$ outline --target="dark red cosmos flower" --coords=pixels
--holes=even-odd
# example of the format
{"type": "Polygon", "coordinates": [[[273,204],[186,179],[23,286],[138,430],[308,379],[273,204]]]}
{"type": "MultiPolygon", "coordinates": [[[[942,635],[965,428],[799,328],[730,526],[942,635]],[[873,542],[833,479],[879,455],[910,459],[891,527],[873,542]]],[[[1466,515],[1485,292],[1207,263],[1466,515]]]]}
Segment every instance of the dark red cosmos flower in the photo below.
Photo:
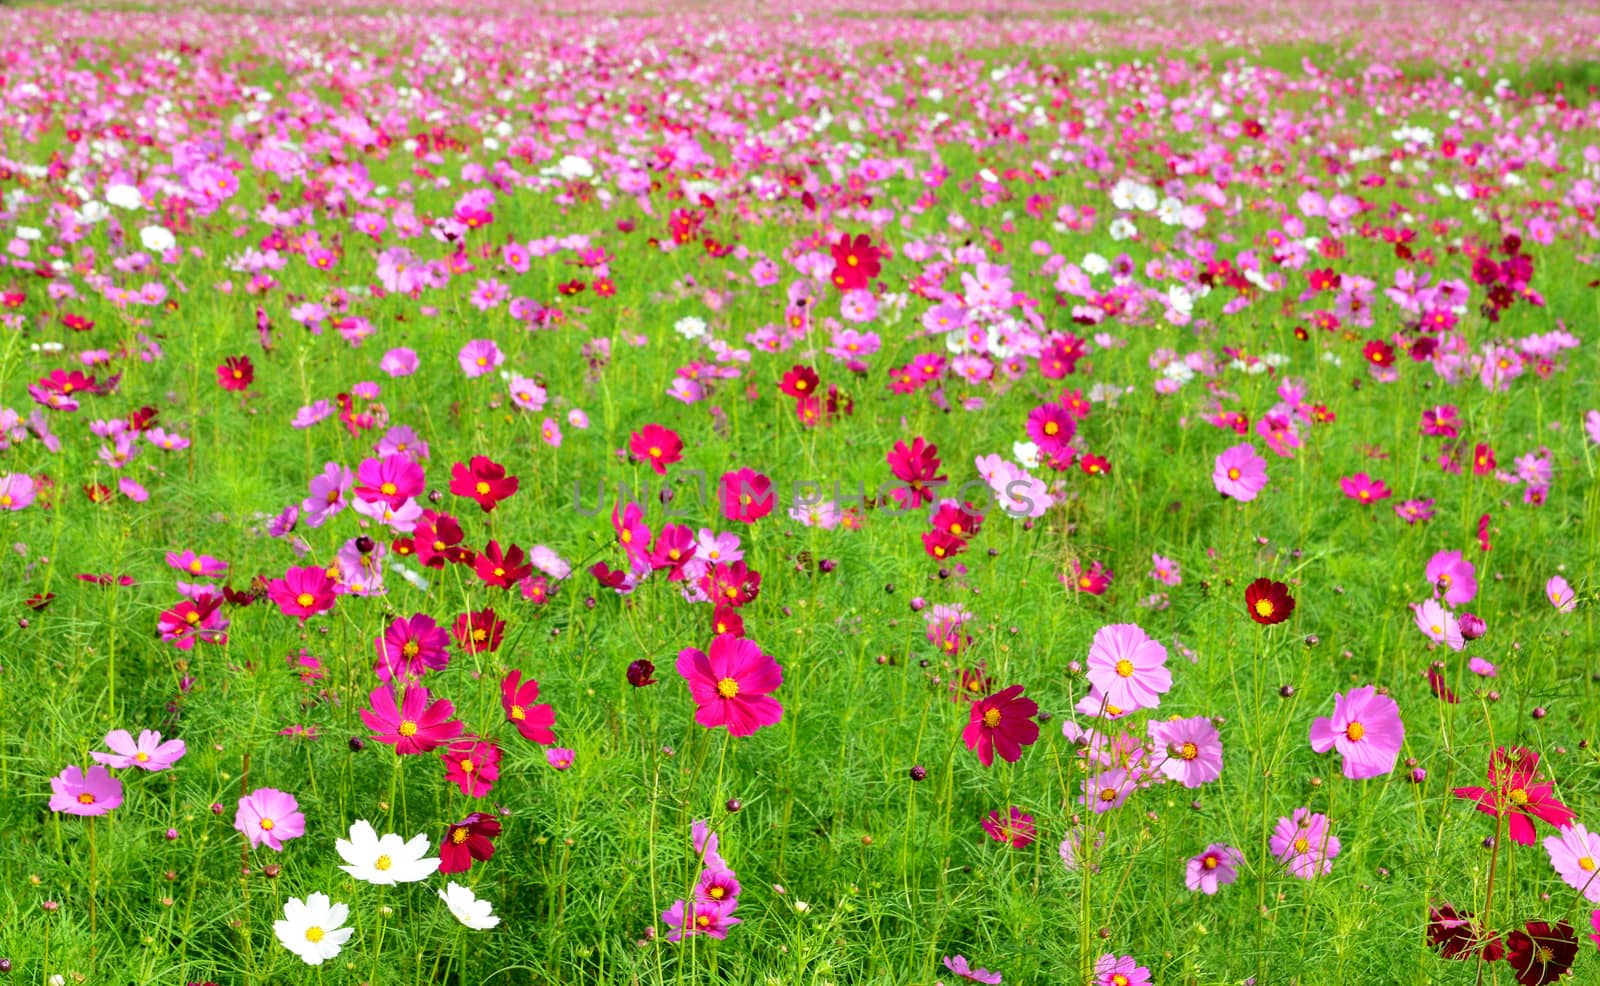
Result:
{"type": "Polygon", "coordinates": [[[450,492],[458,496],[470,498],[476,501],[484,512],[492,511],[498,503],[513,495],[519,487],[519,479],[515,476],[508,476],[505,467],[484,456],[474,456],[469,464],[457,463],[453,464],[450,492]]]}
{"type": "Polygon", "coordinates": [[[1508,933],[1506,960],[1515,972],[1517,982],[1523,986],[1543,986],[1555,982],[1570,971],[1577,955],[1578,941],[1574,928],[1564,920],[1552,927],[1546,922],[1528,921],[1524,929],[1508,933]]]}
{"type": "Polygon", "coordinates": [[[1537,834],[1532,820],[1537,818],[1559,829],[1572,825],[1575,815],[1553,795],[1553,784],[1535,779],[1540,754],[1524,747],[1499,747],[1491,756],[1488,768],[1489,788],[1466,787],[1453,789],[1454,796],[1475,801],[1477,810],[1494,817],[1506,816],[1511,840],[1522,845],[1533,845],[1537,834]]]}
{"type": "Polygon", "coordinates": [[[1498,961],[1504,954],[1504,948],[1498,936],[1481,927],[1468,912],[1459,912],[1450,903],[1431,908],[1427,934],[1430,945],[1439,951],[1443,959],[1464,960],[1475,958],[1480,951],[1486,961],[1498,961]]]}
{"type": "Polygon", "coordinates": [[[506,626],[505,622],[499,619],[492,607],[480,611],[463,613],[457,616],[453,628],[453,635],[459,647],[467,654],[494,652],[501,644],[506,626]]]}
{"type": "Polygon", "coordinates": [[[1288,619],[1295,608],[1295,600],[1284,583],[1262,577],[1255,580],[1246,588],[1245,599],[1250,617],[1258,623],[1265,625],[1275,625],[1288,619]]]}
{"type": "Polygon", "coordinates": [[[681,460],[683,445],[680,437],[672,430],[657,424],[647,424],[639,431],[631,433],[629,447],[631,457],[648,465],[659,475],[665,475],[667,466],[681,460]]]}
{"type": "Polygon", "coordinates": [[[934,530],[923,533],[922,540],[925,551],[929,556],[941,561],[959,554],[968,548],[966,541],[940,530],[934,530]]]}
{"type": "Polygon", "coordinates": [[[43,611],[53,601],[55,597],[54,593],[36,593],[28,598],[24,603],[27,607],[35,611],[43,611]]]}
{"type": "Polygon", "coordinates": [[[440,862],[439,873],[458,873],[467,871],[474,860],[486,861],[494,855],[494,844],[492,840],[501,834],[501,823],[491,815],[479,812],[473,812],[460,822],[450,826],[439,847],[440,862]]]}
{"type": "Polygon", "coordinates": [[[465,535],[456,519],[448,515],[425,509],[414,531],[414,544],[418,561],[428,568],[443,569],[447,563],[457,563],[462,559],[461,543],[465,535]]]}
{"type": "Polygon", "coordinates": [[[873,245],[869,236],[863,233],[852,238],[846,233],[830,248],[835,264],[831,279],[841,291],[849,291],[868,287],[872,279],[878,276],[881,270],[880,259],[881,251],[873,245]]]}
{"type": "Polygon", "coordinates": [[[604,561],[599,561],[590,566],[589,571],[604,588],[619,589],[626,585],[629,573],[624,570],[613,570],[604,561]]]}
{"type": "Polygon", "coordinates": [[[780,384],[780,392],[797,399],[816,396],[820,377],[813,368],[795,364],[782,378],[780,384]]]}
{"type": "Polygon", "coordinates": [[[1023,746],[1030,745],[1039,738],[1039,726],[1033,719],[1039,708],[1033,700],[1022,697],[1023,686],[1015,685],[972,703],[969,722],[962,734],[963,740],[986,768],[992,765],[996,751],[1006,762],[1014,762],[1020,758],[1023,746]]]}
{"type": "Polygon", "coordinates": [[[242,391],[248,388],[254,379],[254,365],[247,356],[235,356],[226,358],[215,370],[219,386],[228,391],[242,391]]]}
{"type": "Polygon", "coordinates": [[[556,717],[553,707],[547,703],[534,704],[539,696],[539,686],[536,680],[523,681],[521,670],[512,670],[503,679],[501,687],[503,707],[507,718],[524,738],[536,743],[548,745],[555,742],[553,727],[556,717]]]}
{"type": "Polygon", "coordinates": [[[627,681],[634,687],[644,687],[658,682],[653,676],[655,669],[654,663],[646,659],[637,659],[628,666],[626,673],[627,681]]]}
{"type": "Polygon", "coordinates": [[[737,608],[755,599],[760,592],[761,574],[749,568],[743,560],[732,563],[717,563],[699,580],[699,588],[717,604],[737,608]]]}
{"type": "Polygon", "coordinates": [[[946,500],[941,503],[935,512],[931,523],[934,528],[953,537],[971,539],[980,533],[984,517],[970,502],[958,505],[955,500],[946,500]]]}
{"type": "Polygon", "coordinates": [[[1373,365],[1380,367],[1388,367],[1393,365],[1395,361],[1395,351],[1391,345],[1380,340],[1371,340],[1363,347],[1363,354],[1366,360],[1373,365]]]}
{"type": "Polygon", "coordinates": [[[524,550],[513,544],[503,552],[497,540],[491,540],[484,552],[474,560],[474,569],[479,578],[487,585],[508,589],[533,572],[533,566],[525,560],[524,550]]]}
{"type": "Polygon", "coordinates": [[[745,628],[743,621],[736,609],[729,605],[718,604],[715,609],[712,621],[713,635],[718,636],[725,635],[737,637],[743,637],[745,628]]]}
{"type": "Polygon", "coordinates": [[[1431,664],[1424,674],[1434,695],[1442,701],[1448,704],[1458,704],[1458,698],[1446,682],[1438,664],[1431,664]]]}
{"type": "Polygon", "coordinates": [[[776,503],[772,479],[747,467],[724,474],[719,481],[720,497],[725,517],[731,520],[749,524],[770,514],[776,503]]]}

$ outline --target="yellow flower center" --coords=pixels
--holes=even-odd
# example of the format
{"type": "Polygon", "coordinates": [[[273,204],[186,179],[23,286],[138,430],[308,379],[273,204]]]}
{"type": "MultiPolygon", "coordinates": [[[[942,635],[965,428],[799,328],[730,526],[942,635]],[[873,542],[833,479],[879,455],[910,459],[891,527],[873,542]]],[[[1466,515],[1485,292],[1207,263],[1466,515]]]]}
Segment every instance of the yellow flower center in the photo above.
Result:
{"type": "Polygon", "coordinates": [[[1121,659],[1116,662],[1115,671],[1120,677],[1127,678],[1133,675],[1135,668],[1131,661],[1127,659],[1121,659]]]}
{"type": "Polygon", "coordinates": [[[725,677],[718,681],[716,686],[716,690],[719,695],[726,699],[731,699],[736,697],[739,693],[739,683],[734,679],[730,677],[725,677]]]}
{"type": "Polygon", "coordinates": [[[1296,851],[1302,853],[1307,852],[1309,848],[1309,841],[1304,837],[1300,837],[1294,841],[1293,846],[1296,851]]]}
{"type": "Polygon", "coordinates": [[[296,603],[302,607],[309,607],[314,604],[315,598],[312,594],[302,592],[296,598],[296,603]]]}
{"type": "Polygon", "coordinates": [[[420,652],[420,644],[413,640],[405,643],[401,648],[403,656],[407,658],[415,658],[420,652]]]}
{"type": "Polygon", "coordinates": [[[486,495],[490,493],[491,489],[490,484],[484,481],[479,481],[475,486],[476,492],[480,495],[486,495]]]}
{"type": "Polygon", "coordinates": [[[726,890],[723,886],[714,886],[708,890],[708,895],[715,900],[720,900],[725,896],[726,890]]]}
{"type": "Polygon", "coordinates": [[[1228,468],[1227,475],[1230,480],[1238,480],[1242,474],[1238,468],[1228,468]]]}
{"type": "Polygon", "coordinates": [[[1351,721],[1344,732],[1350,741],[1354,742],[1362,740],[1365,734],[1365,728],[1363,724],[1357,721],[1351,721]]]}
{"type": "Polygon", "coordinates": [[[1184,742],[1177,752],[1181,759],[1187,761],[1196,759],[1198,755],[1198,748],[1196,744],[1192,742],[1184,742]]]}
{"type": "Polygon", "coordinates": [[[475,768],[474,762],[469,758],[464,758],[459,761],[459,768],[465,773],[471,773],[475,768]]]}
{"type": "Polygon", "coordinates": [[[275,827],[275,822],[273,819],[264,817],[260,821],[260,826],[262,830],[271,832],[275,827]]]}
{"type": "Polygon", "coordinates": [[[418,727],[417,723],[411,720],[402,720],[399,724],[396,731],[401,737],[410,737],[416,735],[418,731],[418,727]]]}
{"type": "Polygon", "coordinates": [[[633,537],[631,529],[624,528],[620,535],[620,540],[625,544],[631,544],[633,537]]]}
{"type": "Polygon", "coordinates": [[[1273,603],[1267,599],[1259,599],[1255,605],[1255,609],[1258,615],[1264,618],[1271,617],[1275,610],[1273,603]]]}
{"type": "Polygon", "coordinates": [[[387,871],[392,868],[393,862],[391,856],[384,854],[378,857],[373,864],[375,869],[379,871],[387,871]]]}
{"type": "Polygon", "coordinates": [[[1213,870],[1217,868],[1218,864],[1218,860],[1215,856],[1209,856],[1204,857],[1202,865],[1207,870],[1213,870]]]}
{"type": "Polygon", "coordinates": [[[305,937],[308,942],[315,944],[320,942],[325,936],[324,929],[318,926],[311,926],[306,929],[305,933],[305,937]]]}
{"type": "Polygon", "coordinates": [[[470,831],[465,827],[453,829],[450,835],[451,843],[458,845],[463,844],[470,836],[470,831]]]}
{"type": "Polygon", "coordinates": [[[397,486],[391,482],[384,482],[379,488],[381,493],[387,496],[390,495],[394,495],[397,491],[397,486]]]}
{"type": "Polygon", "coordinates": [[[510,711],[510,718],[515,721],[522,721],[526,719],[526,713],[523,706],[514,704],[510,711]]]}
{"type": "Polygon", "coordinates": [[[189,564],[188,568],[191,573],[200,573],[202,570],[202,563],[199,559],[195,559],[189,564]]]}
{"type": "Polygon", "coordinates": [[[95,804],[96,799],[94,795],[88,792],[78,794],[77,799],[80,804],[87,805],[95,804]]]}
{"type": "Polygon", "coordinates": [[[1130,980],[1124,975],[1120,973],[1114,973],[1111,980],[1113,986],[1129,986],[1130,980]]]}
{"type": "Polygon", "coordinates": [[[661,448],[653,446],[648,449],[648,455],[654,458],[659,458],[663,453],[661,448]]]}
{"type": "Polygon", "coordinates": [[[1046,435],[1053,436],[1057,434],[1059,430],[1059,425],[1053,421],[1048,421],[1043,425],[1043,430],[1046,435]]]}
{"type": "Polygon", "coordinates": [[[1106,787],[1101,790],[1099,794],[1099,799],[1103,802],[1111,802],[1116,800],[1118,792],[1116,788],[1112,787],[1106,787]]]}
{"type": "Polygon", "coordinates": [[[1592,872],[1597,868],[1593,858],[1585,856],[1581,858],[1577,861],[1579,867],[1586,872],[1592,872]]]}
{"type": "Polygon", "coordinates": [[[1514,788],[1509,793],[1509,799],[1513,805],[1525,805],[1530,801],[1529,796],[1526,790],[1522,788],[1514,788]]]}
{"type": "Polygon", "coordinates": [[[146,752],[141,750],[136,753],[134,757],[134,760],[141,763],[149,762],[151,756],[146,752]]]}
{"type": "Polygon", "coordinates": [[[982,721],[986,727],[993,729],[998,727],[1002,717],[999,709],[991,708],[984,712],[982,716],[982,721]]]}

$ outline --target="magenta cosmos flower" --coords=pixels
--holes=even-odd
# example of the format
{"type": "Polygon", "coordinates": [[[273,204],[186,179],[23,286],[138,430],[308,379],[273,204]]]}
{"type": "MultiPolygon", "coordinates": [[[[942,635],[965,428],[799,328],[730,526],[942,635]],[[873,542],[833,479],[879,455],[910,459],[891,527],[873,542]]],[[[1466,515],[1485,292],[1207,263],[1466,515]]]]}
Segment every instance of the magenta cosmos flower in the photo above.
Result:
{"type": "Polygon", "coordinates": [[[1331,871],[1332,861],[1340,852],[1340,840],[1330,834],[1327,816],[1319,813],[1312,814],[1306,807],[1294,810],[1292,817],[1280,817],[1275,828],[1269,844],[1273,855],[1285,865],[1289,874],[1301,879],[1308,880],[1331,871]]]}
{"type": "Polygon", "coordinates": [[[1087,677],[1104,695],[1108,704],[1124,712],[1159,706],[1159,696],[1171,688],[1171,676],[1165,665],[1167,652],[1163,644],[1151,639],[1137,624],[1113,624],[1101,628],[1095,635],[1089,652],[1087,677]]]}
{"type": "Polygon", "coordinates": [[[962,734],[963,741],[986,768],[992,765],[996,751],[1007,763],[1020,759],[1022,747],[1036,742],[1040,729],[1033,718],[1038,712],[1038,705],[1032,700],[1021,696],[1025,686],[1014,685],[972,703],[969,721],[962,734]]]}
{"type": "Polygon", "coordinates": [[[1207,717],[1195,717],[1161,721],[1152,719],[1147,726],[1148,734],[1159,755],[1165,754],[1158,766],[1162,774],[1188,788],[1197,788],[1220,777],[1223,765],[1221,736],[1207,717]]]}
{"type": "Polygon", "coordinates": [[[1440,595],[1443,603],[1449,606],[1459,606],[1471,602],[1476,595],[1478,586],[1475,576],[1475,566],[1464,558],[1461,551],[1443,551],[1435,554],[1426,565],[1426,577],[1440,595]]]}
{"type": "Polygon", "coordinates": [[[1488,768],[1489,787],[1465,787],[1453,789],[1454,796],[1475,801],[1477,810],[1494,817],[1506,816],[1510,838],[1520,845],[1533,845],[1537,836],[1533,819],[1539,819],[1559,829],[1565,829],[1573,824],[1575,814],[1555,796],[1552,783],[1538,779],[1539,753],[1523,747],[1499,747],[1491,756],[1488,768]]]}
{"type": "Polygon", "coordinates": [[[428,670],[443,670],[449,663],[449,636],[447,631],[426,614],[418,613],[406,618],[397,618],[390,622],[383,635],[374,642],[377,660],[374,670],[380,680],[388,681],[393,678],[420,677],[428,670]]]}
{"type": "Polygon", "coordinates": [[[52,795],[48,806],[53,811],[82,816],[94,816],[106,814],[123,803],[122,783],[111,776],[104,766],[92,766],[87,775],[78,765],[71,765],[51,779],[52,795]]]}
{"type": "Polygon", "coordinates": [[[1033,816],[1026,813],[1016,806],[1011,806],[1007,815],[1002,815],[999,810],[993,810],[982,820],[981,825],[985,832],[995,841],[1005,843],[1015,848],[1025,848],[1036,839],[1036,828],[1033,816]]]}
{"type": "Polygon", "coordinates": [[[1362,686],[1344,695],[1336,692],[1333,717],[1318,717],[1310,728],[1310,741],[1314,752],[1323,753],[1335,748],[1343,758],[1343,774],[1349,779],[1368,779],[1388,774],[1394,769],[1405,735],[1397,704],[1387,696],[1379,694],[1373,686],[1362,686]]]}
{"type": "Polygon", "coordinates": [[[186,752],[186,745],[182,739],[174,739],[164,742],[159,732],[143,729],[136,743],[128,730],[113,730],[103,738],[112,753],[94,751],[89,754],[96,762],[120,769],[139,768],[151,771],[161,771],[171,768],[186,752]]]}
{"type": "Polygon", "coordinates": [[[422,496],[425,491],[426,481],[424,469],[407,454],[395,453],[380,458],[366,458],[359,464],[353,493],[360,499],[369,503],[383,503],[391,509],[398,510],[410,499],[422,496]]]}
{"type": "Polygon", "coordinates": [[[415,351],[403,347],[390,350],[381,358],[379,368],[392,377],[404,377],[413,374],[418,368],[419,360],[415,351]]]}
{"type": "Polygon", "coordinates": [[[295,616],[303,623],[310,617],[332,608],[336,599],[335,584],[322,566],[302,566],[288,569],[282,578],[271,580],[268,586],[268,596],[285,615],[295,616]]]}
{"type": "Polygon", "coordinates": [[[1576,608],[1576,596],[1570,585],[1565,578],[1559,575],[1554,575],[1548,580],[1545,588],[1546,596],[1558,612],[1567,613],[1573,612],[1576,608]]]}
{"type": "Polygon", "coordinates": [[[697,707],[695,721],[707,728],[727,727],[731,736],[748,736],[764,726],[776,724],[781,719],[782,705],[770,695],[782,682],[782,668],[754,642],[746,638],[723,634],[713,639],[708,654],[692,647],[680,651],[676,670],[687,682],[697,707]]]}
{"type": "Polygon", "coordinates": [[[1186,867],[1185,881],[1189,890],[1214,895],[1221,886],[1233,883],[1237,878],[1237,867],[1243,864],[1243,855],[1238,849],[1219,843],[1210,845],[1203,851],[1189,860],[1186,867]]]}
{"type": "Polygon", "coordinates": [[[1258,455],[1251,443],[1244,443],[1225,450],[1216,459],[1212,478],[1216,489],[1221,495],[1243,502],[1248,502],[1254,499],[1267,483],[1267,461],[1258,455]]]}
{"type": "Polygon", "coordinates": [[[1391,492],[1382,480],[1375,479],[1363,472],[1340,479],[1340,488],[1347,497],[1369,505],[1391,497],[1391,492]]]}
{"type": "Polygon", "coordinates": [[[1139,966],[1133,956],[1117,956],[1109,953],[1098,957],[1095,968],[1095,986],[1147,986],[1151,982],[1148,968],[1139,966]]]}
{"type": "Polygon", "coordinates": [[[487,374],[498,368],[504,361],[504,355],[492,340],[473,340],[462,347],[458,354],[458,362],[464,374],[470,378],[476,378],[487,374]]]}
{"type": "Polygon", "coordinates": [[[361,720],[376,734],[377,741],[394,746],[397,754],[406,755],[428,752],[459,737],[465,725],[454,717],[453,703],[443,699],[430,702],[430,693],[425,687],[413,684],[406,686],[400,700],[396,702],[392,685],[380,685],[369,694],[369,709],[360,710],[361,720]]]}
{"type": "Polygon", "coordinates": [[[277,789],[261,788],[240,799],[236,813],[234,828],[246,836],[253,849],[264,844],[276,851],[282,851],[284,841],[301,836],[305,833],[305,819],[299,808],[297,800],[291,795],[277,789]]]}
{"type": "Polygon", "coordinates": [[[1002,974],[982,968],[973,968],[964,956],[958,955],[944,957],[942,961],[944,965],[954,976],[971,981],[995,986],[1002,983],[1003,979],[1002,974]]]}
{"type": "Polygon", "coordinates": [[[730,520],[750,524],[770,514],[775,504],[775,496],[771,479],[764,475],[749,468],[743,468],[723,475],[720,480],[719,489],[724,515],[730,520]]]}

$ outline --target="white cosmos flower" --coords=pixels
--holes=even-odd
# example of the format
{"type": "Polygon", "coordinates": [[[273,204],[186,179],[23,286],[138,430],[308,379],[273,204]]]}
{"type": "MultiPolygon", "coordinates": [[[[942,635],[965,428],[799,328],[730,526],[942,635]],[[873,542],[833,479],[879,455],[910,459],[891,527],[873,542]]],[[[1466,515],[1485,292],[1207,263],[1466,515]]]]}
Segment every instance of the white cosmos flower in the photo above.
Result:
{"type": "Polygon", "coordinates": [[[1013,443],[1013,455],[1017,462],[1026,469],[1039,468],[1039,448],[1036,443],[1029,441],[1018,441],[1013,443]]]}
{"type": "Polygon", "coordinates": [[[1102,255],[1090,251],[1083,259],[1081,266],[1084,271],[1091,275],[1098,275],[1106,273],[1110,268],[1109,262],[1102,255]]]}
{"type": "Polygon", "coordinates": [[[326,894],[315,892],[305,899],[291,898],[284,903],[285,919],[274,922],[274,932],[281,944],[309,965],[318,965],[339,955],[343,946],[353,934],[354,929],[341,927],[348,916],[348,906],[342,903],[334,904],[326,894]]]}
{"type": "Polygon", "coordinates": [[[142,194],[136,186],[121,184],[108,186],[104,191],[104,197],[109,204],[125,209],[137,209],[143,206],[142,194]]]}
{"type": "Polygon", "coordinates": [[[678,320],[674,326],[675,331],[685,338],[691,340],[699,338],[706,334],[707,326],[704,320],[696,316],[687,316],[678,320]]]}
{"type": "Polygon", "coordinates": [[[376,885],[418,882],[432,875],[441,863],[439,857],[426,857],[429,847],[427,835],[421,833],[408,841],[393,833],[378,836],[371,824],[364,820],[358,820],[351,827],[349,840],[336,839],[336,849],[347,865],[339,867],[356,879],[376,885]]]}
{"type": "Polygon", "coordinates": [[[173,248],[177,244],[174,235],[164,227],[158,226],[148,226],[141,229],[140,234],[140,240],[145,249],[155,252],[162,253],[173,248]]]}
{"type": "Polygon", "coordinates": [[[587,179],[593,177],[594,173],[593,167],[587,159],[574,155],[566,155],[558,163],[557,170],[561,177],[568,180],[579,179],[587,179]]]}
{"type": "Polygon", "coordinates": [[[438,891],[439,896],[444,901],[451,912],[463,925],[472,930],[486,930],[497,926],[501,919],[492,913],[492,907],[489,901],[477,899],[472,890],[450,881],[446,890],[438,891]]]}

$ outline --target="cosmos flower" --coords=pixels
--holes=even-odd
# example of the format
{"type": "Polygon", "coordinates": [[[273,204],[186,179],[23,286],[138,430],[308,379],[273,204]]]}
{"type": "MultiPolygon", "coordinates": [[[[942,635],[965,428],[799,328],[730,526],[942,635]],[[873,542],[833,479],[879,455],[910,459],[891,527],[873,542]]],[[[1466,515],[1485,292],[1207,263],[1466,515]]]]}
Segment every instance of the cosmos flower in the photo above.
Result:
{"type": "Polygon", "coordinates": [[[943,957],[942,963],[953,975],[962,979],[994,986],[1003,982],[1002,974],[985,969],[972,967],[964,956],[958,955],[943,957]]]}
{"type": "Polygon", "coordinates": [[[1310,728],[1310,743],[1316,753],[1325,753],[1334,748],[1343,757],[1343,776],[1352,779],[1368,779],[1393,772],[1406,734],[1394,699],[1380,694],[1371,686],[1362,686],[1344,694],[1335,692],[1333,717],[1317,717],[1310,728]]]}
{"type": "Polygon", "coordinates": [[[1248,613],[1255,622],[1265,625],[1275,625],[1288,619],[1294,611],[1295,600],[1284,583],[1262,577],[1256,579],[1246,587],[1245,598],[1248,613]]]}
{"type": "Polygon", "coordinates": [[[1218,730],[1207,717],[1197,717],[1163,720],[1150,720],[1147,724],[1149,739],[1158,752],[1164,754],[1157,767],[1163,775],[1187,788],[1197,788],[1220,777],[1223,768],[1222,745],[1218,730]]]}
{"type": "Polygon", "coordinates": [[[123,790],[121,782],[111,776],[104,766],[92,766],[86,775],[78,765],[70,765],[51,780],[52,795],[49,802],[50,810],[66,814],[85,816],[103,815],[123,804],[123,790]]]}
{"type": "Polygon", "coordinates": [[[1458,960],[1476,959],[1481,952],[1486,961],[1497,961],[1504,956],[1504,948],[1499,936],[1486,930],[1473,920],[1471,912],[1461,912],[1447,903],[1430,907],[1430,919],[1426,930],[1429,942],[1445,959],[1458,960]]]}
{"type": "Polygon", "coordinates": [[[1254,499],[1267,484],[1267,461],[1257,454],[1252,444],[1246,443],[1229,448],[1217,456],[1212,478],[1214,485],[1219,494],[1243,502],[1248,502],[1254,499]]]}
{"type": "Polygon", "coordinates": [[[1113,954],[1104,954],[1097,959],[1094,970],[1094,986],[1148,986],[1151,982],[1148,968],[1139,965],[1132,956],[1117,956],[1113,954]]]}
{"type": "Polygon", "coordinates": [[[291,897],[284,904],[284,919],[274,921],[274,935],[280,943],[307,964],[316,965],[337,957],[354,932],[353,928],[342,927],[348,916],[348,906],[342,903],[333,903],[326,894],[315,892],[303,899],[291,897]]]}
{"type": "Polygon", "coordinates": [[[1553,866],[1560,877],[1590,902],[1600,903],[1600,834],[1590,832],[1581,824],[1574,825],[1542,840],[1553,866]]]}
{"type": "Polygon", "coordinates": [[[629,445],[630,454],[634,461],[643,462],[659,475],[666,475],[666,467],[682,459],[683,442],[675,431],[656,424],[647,424],[639,431],[631,433],[629,445]]]}
{"type": "Polygon", "coordinates": [[[1578,942],[1576,932],[1568,922],[1564,920],[1553,926],[1543,921],[1528,921],[1522,929],[1512,931],[1507,935],[1505,960],[1514,972],[1516,980],[1522,986],[1545,986],[1556,982],[1570,971],[1577,956],[1578,942]]]}
{"type": "Polygon", "coordinates": [[[1566,579],[1560,575],[1554,575],[1547,581],[1545,589],[1546,596],[1559,613],[1572,613],[1576,608],[1576,596],[1566,579]]]}
{"type": "Polygon", "coordinates": [[[686,681],[697,708],[695,721],[706,728],[727,727],[731,736],[748,736],[764,726],[776,724],[782,717],[782,706],[769,694],[782,684],[782,668],[754,642],[746,638],[724,634],[713,638],[708,654],[692,647],[681,650],[677,661],[676,670],[686,681]]]}
{"type": "Polygon", "coordinates": [[[1561,830],[1572,825],[1575,814],[1555,797],[1553,785],[1537,778],[1539,754],[1524,747],[1498,747],[1491,756],[1488,768],[1489,787],[1462,787],[1453,790],[1454,796],[1475,801],[1477,810],[1493,817],[1506,817],[1510,838],[1520,845],[1532,845],[1536,840],[1535,818],[1561,830]]]}
{"type": "Polygon", "coordinates": [[[273,788],[259,788],[240,798],[233,827],[245,836],[253,849],[264,845],[276,851],[282,852],[284,841],[302,836],[305,832],[305,817],[299,810],[298,801],[291,795],[273,788]]]}
{"type": "Polygon", "coordinates": [[[466,872],[474,861],[486,861],[492,857],[495,849],[493,840],[501,834],[501,823],[495,816],[486,813],[473,812],[460,822],[450,826],[439,845],[440,859],[439,872],[446,873],[466,872]]]}
{"type": "Polygon", "coordinates": [[[535,704],[539,695],[539,683],[531,678],[523,682],[521,670],[512,669],[503,679],[501,685],[502,705],[507,718],[524,738],[539,744],[550,744],[555,742],[553,727],[556,717],[553,707],[547,703],[535,704]]]}
{"type": "Polygon", "coordinates": [[[1014,762],[1020,758],[1023,747],[1036,742],[1040,730],[1033,717],[1039,712],[1035,701],[1022,696],[1023,685],[1014,685],[972,703],[969,722],[963,731],[962,738],[967,747],[976,753],[980,762],[986,767],[992,766],[995,753],[1008,762],[1014,762]]]}
{"type": "Polygon", "coordinates": [[[186,745],[182,739],[174,739],[163,742],[160,732],[143,729],[136,744],[128,731],[119,729],[107,733],[103,741],[111,749],[110,753],[91,751],[90,755],[96,762],[120,769],[139,768],[150,771],[162,771],[171,768],[186,752],[186,745]]]}
{"type": "Polygon", "coordinates": [[[1233,883],[1237,878],[1237,869],[1244,861],[1243,854],[1237,849],[1222,843],[1213,843],[1186,863],[1185,883],[1189,890],[1202,892],[1208,895],[1215,895],[1221,886],[1233,883]]]}
{"type": "Polygon", "coordinates": [[[1340,840],[1329,832],[1328,817],[1320,813],[1311,813],[1307,808],[1297,808],[1290,817],[1280,817],[1273,831],[1269,844],[1272,854],[1286,867],[1289,874],[1300,879],[1309,880],[1332,871],[1332,861],[1340,852],[1340,840]]]}
{"type": "Polygon", "coordinates": [[[1160,703],[1160,695],[1169,690],[1172,683],[1171,674],[1166,666],[1167,650],[1161,643],[1151,639],[1137,624],[1114,624],[1099,628],[1089,650],[1087,679],[1102,692],[1109,704],[1128,711],[1157,707],[1160,703]]]}
{"type": "Polygon", "coordinates": [[[451,702],[443,698],[430,702],[429,690],[420,685],[407,683],[397,705],[392,684],[380,685],[369,694],[369,708],[360,711],[361,720],[376,734],[376,741],[394,746],[398,755],[408,755],[428,752],[453,740],[463,732],[465,724],[453,718],[455,710],[451,702]]]}
{"type": "Polygon", "coordinates": [[[420,834],[407,841],[393,832],[379,837],[371,824],[364,820],[358,820],[352,825],[348,839],[336,839],[335,848],[345,863],[339,868],[357,879],[375,885],[388,885],[416,882],[429,878],[439,867],[440,858],[427,856],[429,845],[427,835],[420,834]]]}
{"type": "Polygon", "coordinates": [[[1347,497],[1368,504],[1375,503],[1391,496],[1391,492],[1381,480],[1375,479],[1363,472],[1340,479],[1340,488],[1347,497]]]}
{"type": "Polygon", "coordinates": [[[1011,806],[1007,815],[1002,815],[999,810],[993,810],[981,822],[984,831],[995,841],[1007,844],[1015,848],[1024,848],[1035,840],[1036,832],[1033,816],[1026,814],[1018,806],[1011,806]]]}

